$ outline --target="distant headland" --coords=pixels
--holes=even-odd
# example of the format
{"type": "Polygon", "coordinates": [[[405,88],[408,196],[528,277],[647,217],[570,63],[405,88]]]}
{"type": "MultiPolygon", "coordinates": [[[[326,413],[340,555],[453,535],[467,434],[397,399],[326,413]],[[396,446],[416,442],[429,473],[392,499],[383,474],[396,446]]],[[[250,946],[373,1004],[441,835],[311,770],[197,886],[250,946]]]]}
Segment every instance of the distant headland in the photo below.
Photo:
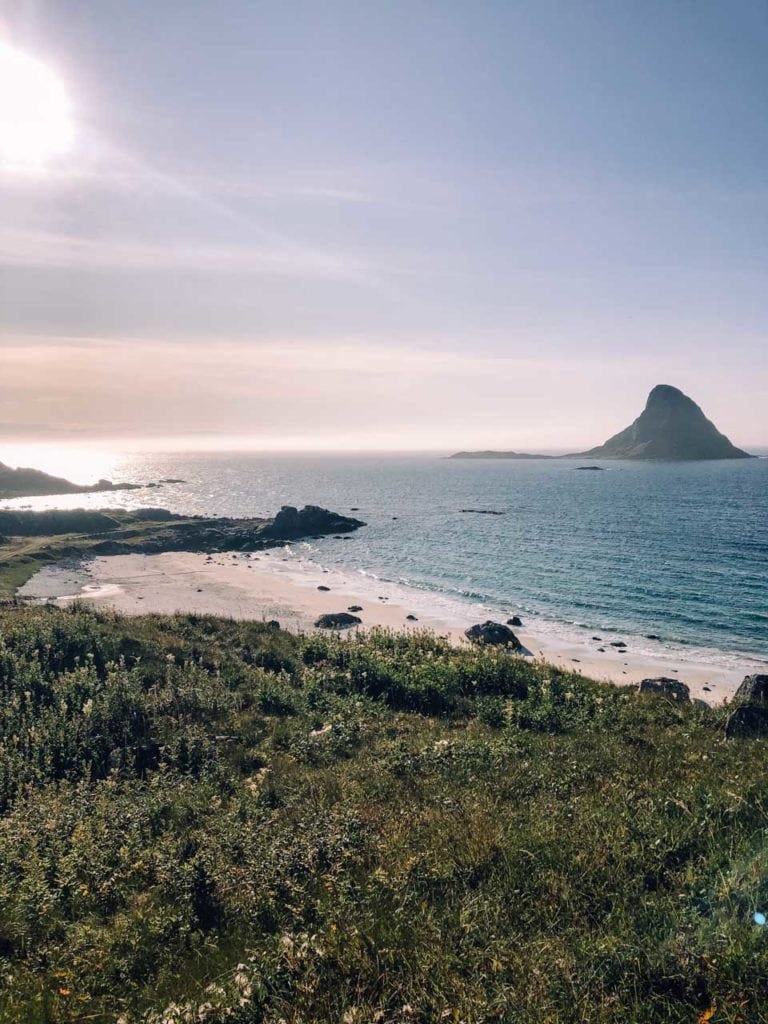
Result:
{"type": "Polygon", "coordinates": [[[177,484],[185,482],[174,478],[167,478],[160,481],[140,484],[127,482],[115,483],[104,478],[91,485],[81,485],[36,469],[24,467],[14,469],[0,462],[0,499],[12,499],[28,497],[53,496],[75,494],[82,494],[157,488],[165,484],[177,484]]]}
{"type": "MultiPolygon", "coordinates": [[[[730,440],[717,429],[695,402],[676,387],[661,384],[654,387],[649,394],[645,408],[641,414],[630,426],[609,438],[605,443],[592,449],[558,457],[563,458],[629,460],[689,461],[751,458],[755,457],[733,445],[730,440]]],[[[529,459],[554,457],[506,451],[458,452],[449,458],[462,459],[529,459]]]]}

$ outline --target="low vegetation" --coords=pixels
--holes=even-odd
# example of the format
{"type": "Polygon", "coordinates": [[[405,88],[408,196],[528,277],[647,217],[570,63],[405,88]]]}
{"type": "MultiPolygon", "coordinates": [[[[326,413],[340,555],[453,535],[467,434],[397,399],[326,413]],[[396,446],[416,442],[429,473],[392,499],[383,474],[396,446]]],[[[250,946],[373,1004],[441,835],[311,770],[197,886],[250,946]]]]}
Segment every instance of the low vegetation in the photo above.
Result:
{"type": "Polygon", "coordinates": [[[43,607],[0,610],[0,1022],[247,1023],[499,1022],[521,1024],[761,1021],[768,1015],[766,936],[752,916],[768,906],[768,776],[763,742],[724,741],[722,712],[603,686],[489,649],[455,650],[431,634],[296,637],[262,624],[192,616],[127,619],[79,608],[69,611],[43,607]]]}

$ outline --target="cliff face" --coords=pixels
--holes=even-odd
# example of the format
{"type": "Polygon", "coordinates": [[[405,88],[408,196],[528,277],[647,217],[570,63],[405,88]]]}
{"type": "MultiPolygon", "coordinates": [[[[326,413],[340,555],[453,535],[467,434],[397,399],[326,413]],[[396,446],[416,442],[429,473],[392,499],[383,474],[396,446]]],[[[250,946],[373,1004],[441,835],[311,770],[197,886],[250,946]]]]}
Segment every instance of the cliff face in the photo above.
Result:
{"type": "Polygon", "coordinates": [[[570,456],[609,459],[660,460],[708,460],[750,458],[748,453],[734,446],[726,436],[720,433],[695,402],[676,388],[669,385],[658,385],[650,392],[644,412],[628,427],[610,438],[601,446],[570,456]]]}

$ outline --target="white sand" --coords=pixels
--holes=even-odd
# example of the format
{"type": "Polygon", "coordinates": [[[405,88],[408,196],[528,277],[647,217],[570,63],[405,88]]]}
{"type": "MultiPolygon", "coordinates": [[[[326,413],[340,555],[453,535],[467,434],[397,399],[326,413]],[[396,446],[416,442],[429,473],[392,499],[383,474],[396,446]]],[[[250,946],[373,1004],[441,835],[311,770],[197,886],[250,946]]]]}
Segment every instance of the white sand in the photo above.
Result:
{"type": "MultiPolygon", "coordinates": [[[[415,610],[389,598],[388,590],[402,600],[405,592],[378,583],[378,594],[364,597],[351,591],[350,580],[316,566],[296,574],[295,560],[279,549],[252,555],[169,553],[157,555],[129,555],[98,558],[79,568],[44,569],[22,588],[19,596],[65,603],[78,598],[128,614],[189,612],[261,620],[277,620],[289,630],[311,630],[319,614],[344,611],[353,605],[361,605],[362,628],[376,625],[397,629],[429,629],[464,644],[463,629],[489,616],[467,603],[463,622],[454,608],[449,616],[438,604],[424,606],[429,597],[418,592],[418,621],[412,622],[405,617],[415,610]],[[316,589],[320,585],[332,588],[327,592],[316,589]]],[[[611,637],[605,634],[602,641],[567,642],[520,628],[514,630],[531,655],[589,677],[624,684],[662,675],[679,679],[689,685],[692,695],[713,704],[727,700],[747,672],[765,671],[765,666],[746,658],[729,667],[688,660],[660,645],[659,654],[635,653],[610,646],[611,637]]]]}

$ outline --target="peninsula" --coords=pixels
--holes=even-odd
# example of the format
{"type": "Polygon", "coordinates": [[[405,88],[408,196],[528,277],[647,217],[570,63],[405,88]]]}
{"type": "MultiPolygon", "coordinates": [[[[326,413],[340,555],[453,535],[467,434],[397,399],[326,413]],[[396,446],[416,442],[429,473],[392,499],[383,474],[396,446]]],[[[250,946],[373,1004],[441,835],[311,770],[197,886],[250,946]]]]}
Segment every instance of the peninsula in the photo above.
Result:
{"type": "Polygon", "coordinates": [[[728,438],[717,429],[694,401],[674,386],[661,384],[652,388],[642,413],[630,426],[609,438],[604,444],[585,451],[559,456],[537,455],[507,451],[463,451],[449,457],[453,459],[543,459],[541,458],[682,461],[693,461],[754,458],[750,454],[734,446],[728,438]]]}
{"type": "Polygon", "coordinates": [[[114,483],[108,480],[102,479],[92,485],[79,485],[63,478],[48,474],[36,469],[25,467],[13,468],[0,462],[0,499],[12,499],[16,498],[104,492],[137,490],[146,487],[158,487],[158,483],[141,484],[131,483],[114,483]]]}
{"type": "Polygon", "coordinates": [[[306,506],[300,510],[284,505],[273,518],[234,519],[180,516],[158,507],[134,510],[0,511],[0,598],[13,598],[17,589],[43,567],[62,560],[92,558],[99,555],[158,554],[169,552],[209,553],[227,551],[253,552],[304,538],[349,533],[365,525],[362,521],[315,506],[306,506]]]}

